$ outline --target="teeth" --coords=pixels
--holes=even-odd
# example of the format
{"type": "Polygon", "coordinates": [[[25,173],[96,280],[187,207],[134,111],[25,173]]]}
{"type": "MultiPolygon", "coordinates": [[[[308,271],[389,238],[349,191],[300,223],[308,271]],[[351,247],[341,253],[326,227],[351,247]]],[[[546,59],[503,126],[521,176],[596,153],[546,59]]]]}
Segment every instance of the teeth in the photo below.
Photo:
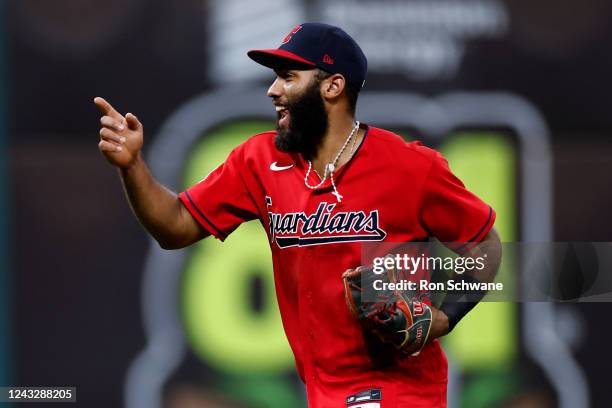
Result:
{"type": "Polygon", "coordinates": [[[275,108],[276,112],[278,112],[282,111],[286,109],[286,107],[282,106],[276,106],[275,108]]]}

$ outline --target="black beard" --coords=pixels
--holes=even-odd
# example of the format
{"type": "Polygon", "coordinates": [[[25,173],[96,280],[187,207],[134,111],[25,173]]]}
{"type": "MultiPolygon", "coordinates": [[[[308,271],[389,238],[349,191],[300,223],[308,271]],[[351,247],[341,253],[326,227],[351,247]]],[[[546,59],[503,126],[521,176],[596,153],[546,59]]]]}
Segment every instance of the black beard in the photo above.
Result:
{"type": "Polygon", "coordinates": [[[304,93],[293,101],[288,101],[287,108],[290,115],[290,120],[288,128],[284,129],[280,129],[277,122],[275,144],[278,150],[286,152],[295,152],[302,153],[305,158],[310,159],[321,142],[328,127],[328,119],[323,100],[320,94],[319,81],[314,80],[304,92],[304,93]]]}

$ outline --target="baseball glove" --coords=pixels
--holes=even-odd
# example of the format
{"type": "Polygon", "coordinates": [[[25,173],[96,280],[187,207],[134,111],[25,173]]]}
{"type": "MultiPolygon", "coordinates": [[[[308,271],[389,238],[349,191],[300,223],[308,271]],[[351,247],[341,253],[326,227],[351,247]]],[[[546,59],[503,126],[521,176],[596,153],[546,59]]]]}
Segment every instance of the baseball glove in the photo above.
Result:
{"type": "Polygon", "coordinates": [[[371,286],[376,279],[388,283],[395,283],[399,281],[397,271],[391,270],[379,275],[375,274],[372,267],[361,266],[356,269],[350,269],[344,272],[342,276],[346,302],[352,314],[362,325],[366,329],[373,333],[383,342],[390,343],[406,355],[417,356],[426,343],[429,335],[432,317],[431,307],[419,300],[415,293],[404,291],[394,290],[374,291],[371,286]],[[364,290],[367,286],[372,296],[364,296],[364,290]],[[372,302],[368,298],[373,298],[372,302]]]}

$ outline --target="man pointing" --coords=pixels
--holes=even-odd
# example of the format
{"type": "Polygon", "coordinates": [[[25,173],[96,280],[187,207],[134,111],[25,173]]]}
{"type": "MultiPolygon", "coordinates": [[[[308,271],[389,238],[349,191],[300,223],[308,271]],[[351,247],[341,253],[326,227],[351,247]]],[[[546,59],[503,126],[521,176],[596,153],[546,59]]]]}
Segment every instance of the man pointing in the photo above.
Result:
{"type": "MultiPolygon", "coordinates": [[[[310,408],[346,407],[355,408],[446,407],[447,362],[437,338],[447,333],[476,303],[449,303],[437,309],[428,303],[399,298],[382,311],[393,313],[393,326],[379,326],[367,320],[374,314],[364,312],[353,286],[364,243],[425,241],[433,236],[443,242],[464,243],[464,254],[486,245],[499,248],[499,240],[493,228],[496,212],[472,193],[452,174],[445,159],[439,153],[416,142],[408,143],[394,133],[360,122],[356,117],[357,98],[366,78],[367,60],[357,43],[340,28],[320,23],[305,23],[293,28],[276,49],[252,50],[247,56],[274,71],[276,76],[267,93],[277,114],[276,130],[255,135],[234,149],[224,163],[200,182],[178,195],[155,181],[142,157],[143,127],[134,114],[121,115],[103,98],[93,100],[102,112],[99,149],[110,163],[118,168],[128,200],[140,222],[164,249],[182,248],[210,235],[223,240],[244,221],[258,219],[267,233],[272,252],[277,297],[283,323],[301,378],[306,384],[310,408]],[[382,363],[380,355],[388,356],[382,363]]],[[[488,251],[492,276],[499,265],[499,250],[488,251]]]]}

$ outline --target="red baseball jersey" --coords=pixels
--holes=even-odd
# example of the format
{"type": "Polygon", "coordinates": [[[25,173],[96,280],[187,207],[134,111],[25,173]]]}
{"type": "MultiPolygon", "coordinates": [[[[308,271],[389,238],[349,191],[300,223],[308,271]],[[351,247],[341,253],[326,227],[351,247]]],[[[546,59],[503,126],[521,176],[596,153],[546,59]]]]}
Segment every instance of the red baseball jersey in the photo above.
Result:
{"type": "MultiPolygon", "coordinates": [[[[365,332],[351,315],[345,301],[341,276],[346,269],[360,266],[363,242],[399,242],[422,241],[433,235],[442,242],[478,242],[485,236],[494,223],[495,214],[492,208],[466,189],[461,181],[452,174],[445,159],[437,152],[417,142],[407,142],[394,133],[364,124],[365,136],[351,160],[336,171],[334,180],[343,199],[338,203],[329,178],[315,191],[306,187],[304,181],[308,164],[300,154],[281,152],[274,145],[275,131],[255,135],[232,151],[226,161],[200,182],[180,194],[181,201],[204,229],[222,241],[244,221],[259,219],[268,236],[272,252],[276,292],[284,328],[294,355],[299,376],[306,382],[309,406],[317,408],[342,407],[358,408],[446,407],[447,360],[437,340],[428,343],[417,357],[403,357],[365,332]]],[[[319,176],[311,171],[309,185],[319,185],[319,176]]]]}

